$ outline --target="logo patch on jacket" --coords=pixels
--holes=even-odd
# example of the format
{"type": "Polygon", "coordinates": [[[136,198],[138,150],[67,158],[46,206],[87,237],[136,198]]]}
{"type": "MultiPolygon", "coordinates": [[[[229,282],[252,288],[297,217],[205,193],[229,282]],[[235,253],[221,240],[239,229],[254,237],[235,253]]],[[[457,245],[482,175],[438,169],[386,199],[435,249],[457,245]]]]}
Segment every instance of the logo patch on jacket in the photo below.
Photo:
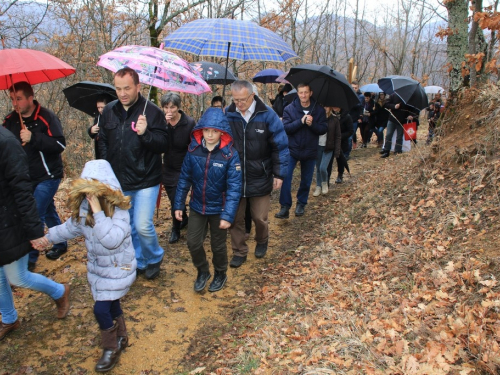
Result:
{"type": "Polygon", "coordinates": [[[215,162],[213,164],[214,167],[218,167],[220,168],[224,167],[224,164],[215,162]]]}
{"type": "Polygon", "coordinates": [[[264,133],[264,129],[255,129],[257,133],[262,134],[264,133]]]}
{"type": "Polygon", "coordinates": [[[235,170],[237,171],[241,171],[241,166],[238,162],[236,165],[235,163],[235,170]]]}

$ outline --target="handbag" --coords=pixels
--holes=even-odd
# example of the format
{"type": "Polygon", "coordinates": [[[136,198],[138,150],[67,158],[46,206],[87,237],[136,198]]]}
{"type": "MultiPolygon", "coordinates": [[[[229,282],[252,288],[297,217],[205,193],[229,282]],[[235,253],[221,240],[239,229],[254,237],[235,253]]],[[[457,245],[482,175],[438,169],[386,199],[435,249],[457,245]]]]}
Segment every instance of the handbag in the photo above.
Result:
{"type": "Polygon", "coordinates": [[[404,139],[407,141],[411,140],[414,141],[417,139],[417,127],[416,122],[407,122],[407,123],[403,125],[404,131],[404,139]]]}

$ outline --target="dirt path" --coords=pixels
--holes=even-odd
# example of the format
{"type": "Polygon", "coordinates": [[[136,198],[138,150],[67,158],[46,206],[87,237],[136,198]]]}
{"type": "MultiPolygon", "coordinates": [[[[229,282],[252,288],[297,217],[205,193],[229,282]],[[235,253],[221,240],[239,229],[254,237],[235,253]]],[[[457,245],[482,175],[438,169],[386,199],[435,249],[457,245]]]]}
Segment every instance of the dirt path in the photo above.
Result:
{"type": "MultiPolygon", "coordinates": [[[[170,227],[170,215],[166,207],[167,197],[162,198],[162,206],[156,224],[161,244],[167,250],[160,277],[152,282],[140,277],[122,302],[131,337],[131,345],[121,358],[113,374],[184,374],[204,364],[189,362],[188,350],[190,345],[203,346],[204,334],[219,336],[225,333],[217,331],[217,322],[225,322],[234,308],[245,303],[246,291],[263,284],[262,271],[280,259],[282,253],[292,249],[306,249],[321,240],[321,223],[315,221],[315,212],[325,207],[334,207],[340,204],[342,195],[353,189],[357,176],[373,171],[380,163],[375,145],[371,145],[368,149],[356,150],[351,155],[350,165],[352,177],[346,176],[344,184],[338,185],[325,197],[311,197],[304,218],[297,218],[292,214],[289,220],[274,219],[274,214],[279,209],[278,194],[273,193],[272,210],[269,216],[271,232],[268,257],[258,260],[253,256],[254,240],[248,241],[251,251],[246,263],[239,269],[228,269],[228,283],[221,292],[197,294],[193,290],[193,284],[196,274],[187,249],[184,230],[180,242],[172,246],[167,244],[170,227]],[[206,326],[210,326],[209,332],[202,330],[206,326]],[[187,369],[184,363],[190,363],[187,369]]],[[[15,300],[22,323],[21,328],[0,343],[0,374],[82,374],[93,373],[93,367],[100,354],[98,328],[92,312],[93,301],[86,281],[85,252],[83,241],[72,241],[70,251],[58,261],[49,261],[42,255],[36,271],[51,277],[59,282],[69,282],[72,286],[71,312],[67,319],[59,322],[55,317],[53,302],[44,295],[24,289],[15,289],[15,300]]],[[[64,199],[64,188],[58,195],[64,199]]]]}

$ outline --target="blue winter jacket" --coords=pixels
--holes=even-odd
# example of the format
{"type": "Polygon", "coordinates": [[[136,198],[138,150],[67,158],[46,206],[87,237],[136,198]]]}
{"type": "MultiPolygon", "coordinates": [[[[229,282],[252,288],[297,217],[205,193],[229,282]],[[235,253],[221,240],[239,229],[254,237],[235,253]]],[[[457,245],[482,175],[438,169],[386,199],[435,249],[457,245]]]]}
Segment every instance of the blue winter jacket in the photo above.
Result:
{"type": "Polygon", "coordinates": [[[289,156],[288,141],[282,122],[274,111],[255,96],[256,105],[255,111],[247,123],[240,113],[236,111],[236,107],[234,103],[227,108],[226,113],[232,132],[234,140],[234,146],[241,157],[243,179],[242,192],[242,197],[257,197],[271,194],[273,187],[273,178],[284,179],[287,173],[289,156]]]}
{"type": "Polygon", "coordinates": [[[317,158],[319,136],[327,133],[327,121],[324,108],[318,104],[311,98],[311,104],[312,112],[308,113],[313,117],[313,122],[311,126],[302,123],[302,119],[305,114],[303,110],[298,97],[284,109],[283,118],[283,124],[288,137],[289,150],[292,157],[297,160],[308,160],[317,158]]]}
{"type": "Polygon", "coordinates": [[[242,181],[240,160],[237,152],[233,147],[233,140],[228,121],[222,110],[218,108],[208,108],[193,130],[189,147],[183,163],[180,177],[178,183],[174,206],[174,210],[184,210],[186,197],[190,189],[192,189],[189,207],[201,215],[213,215],[220,214],[220,219],[233,223],[241,196],[241,187],[242,181]],[[204,146],[203,135],[203,128],[210,128],[220,130],[222,134],[219,145],[210,151],[204,146]]]}

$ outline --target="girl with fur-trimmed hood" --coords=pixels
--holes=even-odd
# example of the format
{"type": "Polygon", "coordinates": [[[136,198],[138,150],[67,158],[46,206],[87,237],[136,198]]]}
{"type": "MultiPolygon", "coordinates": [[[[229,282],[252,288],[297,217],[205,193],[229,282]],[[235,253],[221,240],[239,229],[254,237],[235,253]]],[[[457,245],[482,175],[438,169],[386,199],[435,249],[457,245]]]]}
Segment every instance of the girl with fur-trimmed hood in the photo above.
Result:
{"type": "Polygon", "coordinates": [[[86,163],[80,178],[72,182],[68,203],[72,216],[63,224],[49,229],[45,244],[62,242],[83,235],[87,249],[87,276],[95,303],[94,313],[101,329],[103,352],[95,368],[97,372],[104,372],[113,368],[118,361],[120,353],[129,343],[123,315],[120,305],[120,298],[126,294],[136,277],[136,265],[135,252],[132,242],[129,212],[130,198],[123,195],[120,185],[108,161],[104,160],[94,160],[86,163]]]}

